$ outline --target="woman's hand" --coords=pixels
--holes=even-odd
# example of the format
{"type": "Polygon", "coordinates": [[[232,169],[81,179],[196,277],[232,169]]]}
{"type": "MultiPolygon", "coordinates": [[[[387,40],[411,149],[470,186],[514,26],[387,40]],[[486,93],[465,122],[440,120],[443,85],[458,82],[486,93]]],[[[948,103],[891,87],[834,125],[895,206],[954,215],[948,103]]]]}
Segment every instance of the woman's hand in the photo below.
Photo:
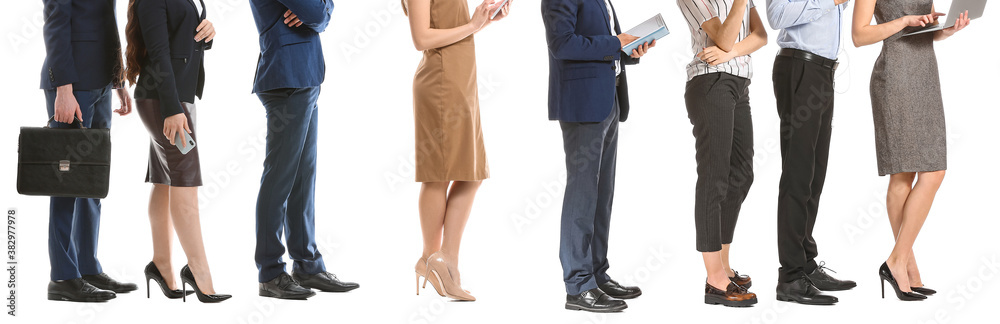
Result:
{"type": "Polygon", "coordinates": [[[121,116],[125,116],[132,112],[132,101],[130,96],[128,92],[128,89],[123,87],[124,88],[116,89],[116,90],[121,106],[119,109],[113,111],[121,116]]]}
{"type": "Polygon", "coordinates": [[[216,34],[213,24],[209,20],[205,19],[199,25],[196,29],[195,41],[200,41],[209,42],[213,40],[216,34]]]}
{"type": "Polygon", "coordinates": [[[971,22],[968,16],[968,11],[963,12],[960,16],[956,21],[955,25],[951,27],[939,31],[940,35],[937,39],[939,40],[947,38],[953,35],[968,26],[971,22]]]}
{"type": "Polygon", "coordinates": [[[484,0],[482,4],[476,7],[473,13],[470,24],[477,32],[482,29],[489,25],[491,21],[490,18],[492,12],[490,9],[495,2],[495,0],[484,0]]]}
{"type": "Polygon", "coordinates": [[[908,27],[924,27],[935,22],[937,18],[945,14],[936,12],[931,14],[923,15],[910,15],[901,17],[903,23],[908,27]]]}
{"type": "MultiPolygon", "coordinates": [[[[500,8],[501,12],[496,15],[497,16],[492,19],[492,21],[499,21],[509,15],[510,7],[513,0],[510,0],[504,4],[502,8],[500,8]]],[[[489,12],[491,17],[494,12],[496,12],[497,8],[490,8],[489,12]]]]}
{"type": "Polygon", "coordinates": [[[699,59],[708,64],[714,66],[727,62],[733,59],[738,56],[735,50],[728,52],[722,50],[716,46],[713,46],[706,48],[696,56],[699,58],[699,59]]]}
{"type": "Polygon", "coordinates": [[[643,43],[643,44],[639,46],[635,49],[634,48],[630,57],[637,59],[643,56],[647,53],[649,49],[655,47],[656,45],[656,39],[651,42],[643,43]]]}
{"type": "MultiPolygon", "coordinates": [[[[172,145],[176,145],[175,139],[180,132],[184,132],[191,133],[191,130],[189,129],[186,117],[184,113],[179,113],[165,118],[164,123],[163,133],[172,145]]],[[[186,147],[187,143],[182,143],[182,147],[186,147]]]]}

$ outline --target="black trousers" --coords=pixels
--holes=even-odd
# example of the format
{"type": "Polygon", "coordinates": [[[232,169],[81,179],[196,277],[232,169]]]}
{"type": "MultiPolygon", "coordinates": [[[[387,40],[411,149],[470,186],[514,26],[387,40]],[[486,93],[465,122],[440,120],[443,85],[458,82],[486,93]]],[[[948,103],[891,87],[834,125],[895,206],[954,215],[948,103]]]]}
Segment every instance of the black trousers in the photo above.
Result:
{"type": "Polygon", "coordinates": [[[721,250],[723,244],[730,244],[733,240],[736,223],[741,207],[753,182],[753,130],[748,89],[751,80],[726,73],[713,73],[697,76],[687,82],[685,96],[686,106],[696,142],[697,179],[695,198],[696,249],[700,252],[713,252],[721,250]]]}
{"type": "Polygon", "coordinates": [[[816,220],[820,198],[826,177],[834,108],[834,70],[801,59],[779,56],[775,60],[772,77],[780,122],[780,141],[782,161],[782,173],[779,184],[777,228],[779,259],[779,281],[788,282],[814,271],[817,266],[815,259],[818,254],[817,246],[812,234],[816,220]]]}

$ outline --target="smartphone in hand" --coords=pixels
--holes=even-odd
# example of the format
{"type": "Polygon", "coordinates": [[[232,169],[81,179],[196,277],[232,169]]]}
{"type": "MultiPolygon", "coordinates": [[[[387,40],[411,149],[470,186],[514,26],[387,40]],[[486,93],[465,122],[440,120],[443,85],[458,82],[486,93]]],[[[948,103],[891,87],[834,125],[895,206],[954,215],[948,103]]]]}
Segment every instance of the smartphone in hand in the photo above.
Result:
{"type": "Polygon", "coordinates": [[[175,146],[179,149],[182,154],[186,154],[192,150],[196,145],[195,141],[191,138],[190,134],[184,131],[182,131],[177,133],[175,140],[175,146]]]}

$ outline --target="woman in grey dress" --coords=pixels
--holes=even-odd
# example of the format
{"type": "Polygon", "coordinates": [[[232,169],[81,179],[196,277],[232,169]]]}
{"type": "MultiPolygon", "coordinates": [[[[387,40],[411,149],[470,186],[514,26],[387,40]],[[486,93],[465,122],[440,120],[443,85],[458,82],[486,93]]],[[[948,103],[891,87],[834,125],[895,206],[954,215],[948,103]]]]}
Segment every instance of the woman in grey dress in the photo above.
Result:
{"type": "Polygon", "coordinates": [[[890,282],[900,300],[920,300],[936,291],[923,287],[912,251],[912,246],[927,216],[935,195],[945,175],[946,163],[946,130],[938,71],[933,43],[948,38],[969,24],[967,13],[958,18],[954,27],[935,32],[902,37],[905,32],[934,23],[943,14],[934,12],[932,0],[857,0],[854,8],[853,41],[858,47],[882,42],[883,47],[872,73],[870,89],[875,129],[878,169],[881,176],[890,175],[887,199],[888,216],[897,243],[879,271],[884,290],[885,281],[890,282]],[[878,24],[871,24],[873,15],[878,24]]]}

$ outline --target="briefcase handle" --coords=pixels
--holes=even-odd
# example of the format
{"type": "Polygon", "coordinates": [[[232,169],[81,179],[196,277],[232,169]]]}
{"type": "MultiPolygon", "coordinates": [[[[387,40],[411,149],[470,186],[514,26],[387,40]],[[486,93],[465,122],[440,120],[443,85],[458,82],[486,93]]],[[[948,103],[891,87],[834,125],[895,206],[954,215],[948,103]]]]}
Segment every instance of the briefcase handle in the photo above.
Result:
{"type": "MultiPolygon", "coordinates": [[[[77,125],[78,130],[79,129],[85,129],[87,128],[83,126],[82,120],[79,119],[79,117],[74,115],[74,121],[69,125],[77,125]]],[[[54,116],[49,118],[45,126],[43,127],[47,128],[50,128],[50,124],[54,121],[54,116]]]]}

